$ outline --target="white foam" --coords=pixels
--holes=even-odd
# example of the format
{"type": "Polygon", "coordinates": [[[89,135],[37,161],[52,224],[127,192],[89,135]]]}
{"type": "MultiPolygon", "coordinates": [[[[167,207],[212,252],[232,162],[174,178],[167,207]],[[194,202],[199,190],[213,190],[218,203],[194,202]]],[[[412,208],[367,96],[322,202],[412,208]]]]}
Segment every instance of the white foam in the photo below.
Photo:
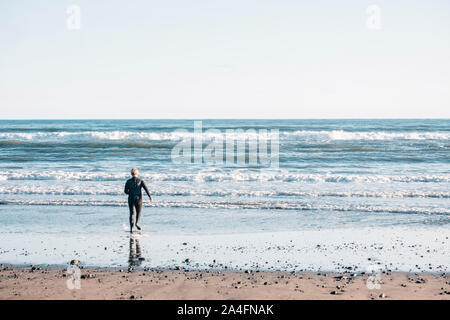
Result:
{"type": "MultiPolygon", "coordinates": [[[[399,206],[355,205],[349,204],[345,205],[305,203],[294,201],[199,201],[160,201],[149,204],[145,206],[164,208],[192,208],[215,209],[254,209],[277,210],[335,211],[346,212],[391,213],[441,215],[450,215],[450,210],[446,207],[435,207],[399,206]]],[[[118,200],[108,200],[104,201],[100,200],[24,200],[1,200],[0,204],[7,205],[9,204],[14,205],[73,206],[99,206],[122,207],[128,206],[126,201],[118,200]]]]}
{"type": "MultiPolygon", "coordinates": [[[[255,172],[237,169],[228,172],[220,170],[213,171],[193,172],[191,173],[183,171],[168,173],[162,173],[158,172],[150,173],[145,173],[141,176],[148,182],[169,181],[204,182],[221,182],[225,181],[238,182],[246,182],[253,181],[266,182],[270,181],[289,182],[308,182],[312,183],[321,182],[334,182],[338,183],[347,182],[370,183],[413,182],[450,182],[450,174],[408,175],[355,174],[333,174],[325,173],[311,174],[294,172],[286,170],[265,171],[255,172]]],[[[123,181],[129,178],[128,173],[124,172],[79,171],[55,170],[6,170],[0,172],[0,180],[52,180],[75,181],[123,181]]]]}
{"type": "MultiPolygon", "coordinates": [[[[346,191],[342,192],[338,191],[307,191],[277,190],[270,188],[263,190],[253,190],[247,186],[243,189],[237,189],[227,188],[219,189],[211,188],[205,189],[192,186],[181,186],[178,184],[174,186],[162,186],[158,185],[152,186],[152,194],[159,196],[186,197],[192,196],[213,197],[299,197],[310,197],[315,198],[319,197],[356,198],[450,198],[450,192],[434,191],[402,191],[398,190],[392,191],[346,191]]],[[[44,195],[75,196],[87,196],[92,195],[105,196],[124,196],[123,190],[115,186],[107,183],[103,186],[81,183],[73,185],[67,186],[60,184],[53,184],[39,183],[41,184],[11,185],[6,185],[0,186],[0,194],[9,195],[44,195]]],[[[239,187],[238,184],[235,188],[239,187]]]]}
{"type": "MultiPolygon", "coordinates": [[[[37,141],[37,142],[50,141],[58,142],[67,141],[136,141],[148,140],[154,141],[177,140],[194,137],[193,130],[176,130],[164,132],[145,132],[123,131],[98,131],[58,132],[0,132],[0,140],[37,141]]],[[[330,141],[331,140],[441,140],[446,141],[450,140],[450,132],[397,132],[375,131],[355,131],[333,130],[322,130],[318,131],[306,130],[298,130],[296,131],[279,131],[280,137],[295,138],[330,141]]],[[[235,139],[255,139],[261,137],[258,130],[241,132],[237,131],[228,131],[213,132],[205,130],[202,135],[202,139],[225,138],[225,133],[229,137],[235,139]]]]}
{"type": "MultiPolygon", "coordinates": [[[[4,132],[0,133],[0,140],[38,141],[36,142],[51,141],[106,141],[110,140],[114,141],[136,141],[149,140],[153,141],[176,140],[194,137],[194,132],[186,130],[176,130],[169,132],[145,132],[123,131],[91,131],[69,132],[29,132],[25,133],[11,132],[4,132]]],[[[264,137],[259,135],[259,131],[247,131],[243,132],[235,131],[212,132],[208,131],[204,131],[202,135],[202,139],[225,138],[225,134],[229,137],[234,139],[253,138],[264,137]]]]}
{"type": "Polygon", "coordinates": [[[297,137],[324,140],[395,140],[399,139],[404,140],[450,140],[450,133],[446,132],[391,132],[379,131],[355,132],[339,130],[323,131],[311,131],[300,130],[284,134],[297,137]]]}

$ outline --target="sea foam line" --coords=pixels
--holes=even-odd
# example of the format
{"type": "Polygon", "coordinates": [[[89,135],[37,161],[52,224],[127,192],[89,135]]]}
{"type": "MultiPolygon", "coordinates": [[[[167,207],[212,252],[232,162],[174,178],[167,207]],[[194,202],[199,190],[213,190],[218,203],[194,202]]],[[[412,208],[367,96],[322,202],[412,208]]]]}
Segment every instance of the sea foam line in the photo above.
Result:
{"type": "MultiPolygon", "coordinates": [[[[351,205],[320,205],[305,203],[281,201],[273,202],[266,201],[264,202],[238,201],[204,202],[206,201],[194,202],[162,201],[144,205],[151,207],[168,208],[193,208],[216,209],[249,209],[272,210],[323,211],[356,212],[379,213],[423,214],[430,215],[450,215],[450,209],[444,208],[399,207],[377,206],[351,205]]],[[[93,206],[116,207],[127,207],[127,201],[108,201],[86,200],[1,200],[0,205],[27,205],[50,206],[93,206]]]]}
{"type": "MultiPolygon", "coordinates": [[[[51,132],[0,132],[0,140],[4,140],[38,142],[52,141],[57,142],[83,141],[106,141],[149,140],[153,141],[178,140],[188,138],[193,138],[194,134],[192,130],[173,130],[175,131],[159,132],[113,131],[85,131],[71,132],[67,131],[51,132]]],[[[306,130],[298,130],[294,131],[280,131],[280,137],[307,140],[317,140],[321,141],[340,140],[442,140],[446,141],[450,140],[450,132],[444,132],[421,131],[409,132],[368,131],[321,130],[319,131],[306,130]]],[[[250,131],[244,130],[244,132],[228,132],[227,134],[230,138],[237,139],[241,139],[258,138],[258,130],[250,131]]],[[[205,130],[202,135],[202,139],[224,138],[226,131],[220,132],[212,132],[205,130]]]]}
{"type": "MultiPolygon", "coordinates": [[[[450,192],[443,192],[435,191],[429,192],[423,191],[419,192],[415,191],[397,191],[387,192],[365,191],[349,191],[345,192],[331,191],[320,192],[316,191],[286,191],[264,190],[234,190],[194,189],[182,190],[178,187],[172,189],[152,187],[152,194],[156,196],[171,196],[184,197],[193,196],[216,197],[298,197],[318,197],[359,198],[437,198],[445,199],[450,198],[450,192]]],[[[76,187],[68,187],[56,185],[48,186],[0,186],[0,194],[9,195],[55,195],[78,196],[92,195],[105,196],[119,196],[123,195],[123,190],[118,187],[114,188],[109,185],[99,190],[98,185],[94,187],[83,185],[76,187]]]]}
{"type": "MultiPolygon", "coordinates": [[[[152,182],[167,181],[206,182],[222,182],[226,181],[235,182],[268,182],[272,181],[281,182],[304,182],[309,183],[328,182],[335,183],[356,182],[365,183],[418,182],[422,183],[426,182],[435,183],[450,182],[450,174],[410,175],[351,174],[333,174],[329,173],[317,174],[298,173],[286,171],[258,172],[249,172],[245,170],[237,170],[227,171],[217,170],[215,171],[204,171],[189,173],[182,172],[166,173],[145,173],[141,176],[147,181],[152,182]]],[[[15,170],[0,171],[0,180],[50,180],[73,181],[119,181],[128,179],[129,175],[125,172],[99,172],[52,170],[43,171],[33,170],[27,171],[15,170]]]]}

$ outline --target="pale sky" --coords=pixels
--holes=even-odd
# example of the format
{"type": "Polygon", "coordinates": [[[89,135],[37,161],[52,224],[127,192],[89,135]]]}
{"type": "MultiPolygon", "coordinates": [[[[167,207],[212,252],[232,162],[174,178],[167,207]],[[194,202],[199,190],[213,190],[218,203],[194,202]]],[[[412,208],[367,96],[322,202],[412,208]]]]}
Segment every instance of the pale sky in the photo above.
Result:
{"type": "Polygon", "coordinates": [[[2,0],[0,6],[0,119],[155,118],[450,118],[450,0],[335,1],[331,0],[308,1],[262,0],[178,0],[150,1],[42,0],[38,1],[2,0]],[[381,29],[368,29],[366,8],[376,4],[381,10],[381,29]],[[81,10],[80,29],[70,30],[67,26],[69,5],[77,5],[81,10]]]}

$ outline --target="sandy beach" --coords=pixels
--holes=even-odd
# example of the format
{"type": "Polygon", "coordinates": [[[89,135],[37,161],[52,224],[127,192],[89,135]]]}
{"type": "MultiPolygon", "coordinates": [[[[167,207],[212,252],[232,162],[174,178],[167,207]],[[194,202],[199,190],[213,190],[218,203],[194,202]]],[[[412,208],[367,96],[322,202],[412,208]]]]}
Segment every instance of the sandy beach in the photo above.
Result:
{"type": "Polygon", "coordinates": [[[369,275],[365,274],[339,273],[318,273],[256,272],[248,271],[242,272],[210,270],[203,271],[130,269],[107,269],[91,268],[81,269],[80,289],[68,289],[67,284],[68,277],[64,268],[49,268],[36,266],[20,267],[2,266],[0,274],[0,299],[167,299],[327,299],[429,299],[450,300],[450,280],[447,274],[419,273],[388,273],[380,274],[380,288],[368,289],[367,282],[369,275]]]}

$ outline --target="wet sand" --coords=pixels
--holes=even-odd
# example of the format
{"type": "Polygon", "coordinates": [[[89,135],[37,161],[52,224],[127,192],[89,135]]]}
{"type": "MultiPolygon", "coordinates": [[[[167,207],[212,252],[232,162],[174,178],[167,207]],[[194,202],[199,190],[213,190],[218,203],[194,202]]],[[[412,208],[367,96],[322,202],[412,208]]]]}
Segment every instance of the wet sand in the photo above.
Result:
{"type": "Polygon", "coordinates": [[[36,266],[18,267],[2,266],[0,273],[0,299],[200,299],[398,299],[441,299],[450,300],[450,279],[447,273],[380,273],[380,288],[369,289],[367,285],[369,274],[339,273],[315,273],[303,272],[299,273],[279,272],[228,271],[208,270],[202,271],[170,270],[85,268],[81,269],[80,289],[68,289],[67,284],[69,277],[63,267],[46,267],[36,266]]]}

